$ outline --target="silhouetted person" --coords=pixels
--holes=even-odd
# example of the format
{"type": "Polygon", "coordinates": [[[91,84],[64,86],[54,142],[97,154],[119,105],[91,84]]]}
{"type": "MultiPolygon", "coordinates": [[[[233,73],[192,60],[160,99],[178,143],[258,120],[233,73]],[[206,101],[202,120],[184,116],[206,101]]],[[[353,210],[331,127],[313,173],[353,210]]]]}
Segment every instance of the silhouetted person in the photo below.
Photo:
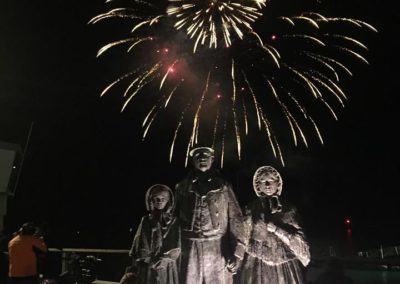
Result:
{"type": "Polygon", "coordinates": [[[37,264],[37,253],[42,254],[47,252],[47,247],[42,238],[35,237],[36,228],[32,222],[22,224],[20,229],[16,232],[14,237],[8,242],[9,266],[9,284],[37,284],[38,280],[37,264]]]}
{"type": "Polygon", "coordinates": [[[326,261],[325,271],[319,275],[315,284],[354,284],[354,282],[350,277],[345,274],[344,267],[342,261],[336,258],[331,258],[326,261]]]}
{"type": "Polygon", "coordinates": [[[4,232],[0,232],[0,283],[2,284],[7,282],[8,268],[8,248],[7,248],[9,240],[12,238],[9,234],[7,234],[3,231],[4,232]]]}

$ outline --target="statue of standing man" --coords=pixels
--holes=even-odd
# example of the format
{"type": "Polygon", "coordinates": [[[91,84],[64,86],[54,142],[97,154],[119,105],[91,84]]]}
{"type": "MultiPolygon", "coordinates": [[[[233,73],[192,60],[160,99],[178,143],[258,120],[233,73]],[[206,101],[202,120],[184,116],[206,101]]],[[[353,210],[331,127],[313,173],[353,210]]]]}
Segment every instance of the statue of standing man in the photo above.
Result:
{"type": "Polygon", "coordinates": [[[180,221],[182,237],[181,272],[180,284],[222,284],[229,283],[232,275],[236,273],[241,263],[245,249],[245,238],[242,212],[230,184],[220,176],[212,166],[214,159],[214,149],[206,147],[199,147],[190,151],[194,169],[188,173],[187,177],[176,185],[176,208],[175,213],[180,221]]]}

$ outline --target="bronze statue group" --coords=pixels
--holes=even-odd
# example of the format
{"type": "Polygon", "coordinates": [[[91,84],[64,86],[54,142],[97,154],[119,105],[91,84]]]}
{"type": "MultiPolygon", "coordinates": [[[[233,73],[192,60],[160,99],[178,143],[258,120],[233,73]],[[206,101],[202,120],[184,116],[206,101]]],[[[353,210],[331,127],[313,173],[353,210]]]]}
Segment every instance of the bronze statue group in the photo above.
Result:
{"type": "Polygon", "coordinates": [[[281,200],[282,178],[277,170],[269,166],[259,167],[253,176],[253,187],[257,197],[242,210],[233,192],[231,184],[221,177],[212,166],[214,159],[214,152],[212,148],[198,147],[189,152],[193,163],[193,168],[184,179],[177,184],[174,190],[163,184],[155,184],[148,189],[146,195],[146,206],[149,213],[143,217],[135,235],[130,253],[133,260],[134,273],[130,273],[131,277],[124,276],[121,282],[128,282],[128,278],[134,283],[145,284],[159,283],[164,284],[224,284],[228,283],[261,284],[288,284],[305,283],[303,272],[310,260],[309,246],[302,230],[295,207],[281,200]]]}

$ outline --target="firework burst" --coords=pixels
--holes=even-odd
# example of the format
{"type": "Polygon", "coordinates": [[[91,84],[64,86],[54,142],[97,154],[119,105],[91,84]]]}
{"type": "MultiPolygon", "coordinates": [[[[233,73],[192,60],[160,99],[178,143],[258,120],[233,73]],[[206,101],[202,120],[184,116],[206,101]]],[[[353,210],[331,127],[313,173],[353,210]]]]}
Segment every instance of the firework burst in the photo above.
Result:
{"type": "Polygon", "coordinates": [[[188,37],[195,40],[193,51],[195,53],[200,42],[203,46],[208,40],[208,47],[218,48],[219,36],[222,36],[226,48],[232,45],[232,33],[240,39],[243,39],[244,33],[252,30],[251,25],[256,19],[262,15],[259,10],[265,5],[265,1],[243,0],[224,1],[218,0],[190,1],[182,0],[170,0],[171,5],[167,10],[167,15],[171,17],[176,21],[174,27],[178,30],[182,29],[186,30],[188,37]]]}
{"type": "Polygon", "coordinates": [[[352,76],[350,64],[356,61],[368,63],[365,55],[368,49],[353,33],[365,29],[376,32],[375,28],[363,21],[349,18],[327,17],[318,13],[304,12],[294,16],[282,16],[264,20],[263,11],[269,9],[266,0],[170,0],[158,5],[152,1],[132,1],[130,7],[114,8],[93,18],[90,23],[116,18],[126,19],[133,25],[129,36],[106,44],[98,52],[98,57],[115,46],[124,46],[135,60],[133,69],[119,77],[106,87],[101,95],[106,94],[115,84],[125,84],[123,111],[137,95],[156,91],[159,95],[152,101],[143,123],[143,140],[147,136],[154,122],[163,112],[174,118],[169,149],[169,160],[173,159],[178,138],[185,141],[186,165],[189,149],[201,141],[220,151],[220,163],[222,168],[225,155],[234,152],[240,160],[242,156],[242,143],[251,131],[256,132],[267,141],[275,157],[284,162],[276,128],[285,123],[295,145],[300,141],[307,146],[306,132],[312,129],[322,144],[322,136],[313,114],[314,105],[321,105],[337,120],[337,108],[343,107],[346,96],[340,85],[342,74],[352,76]],[[341,30],[351,31],[352,33],[334,32],[341,30]],[[233,140],[236,150],[231,150],[233,140]]]}

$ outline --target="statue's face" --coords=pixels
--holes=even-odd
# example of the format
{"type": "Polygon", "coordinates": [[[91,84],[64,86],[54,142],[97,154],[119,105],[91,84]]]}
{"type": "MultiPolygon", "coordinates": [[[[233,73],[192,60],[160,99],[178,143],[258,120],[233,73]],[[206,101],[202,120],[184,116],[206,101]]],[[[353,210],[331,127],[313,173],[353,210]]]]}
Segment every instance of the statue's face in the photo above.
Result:
{"type": "Polygon", "coordinates": [[[208,151],[198,151],[193,155],[193,159],[194,167],[199,170],[203,172],[204,172],[210,169],[214,160],[214,158],[213,154],[208,151]]]}
{"type": "Polygon", "coordinates": [[[270,173],[264,173],[266,172],[259,174],[255,179],[255,189],[257,196],[262,197],[271,196],[278,192],[279,180],[275,176],[270,173]]]}
{"type": "Polygon", "coordinates": [[[166,191],[161,191],[163,192],[159,192],[152,195],[151,198],[152,207],[157,210],[163,210],[167,204],[170,198],[169,193],[166,191]]]}

